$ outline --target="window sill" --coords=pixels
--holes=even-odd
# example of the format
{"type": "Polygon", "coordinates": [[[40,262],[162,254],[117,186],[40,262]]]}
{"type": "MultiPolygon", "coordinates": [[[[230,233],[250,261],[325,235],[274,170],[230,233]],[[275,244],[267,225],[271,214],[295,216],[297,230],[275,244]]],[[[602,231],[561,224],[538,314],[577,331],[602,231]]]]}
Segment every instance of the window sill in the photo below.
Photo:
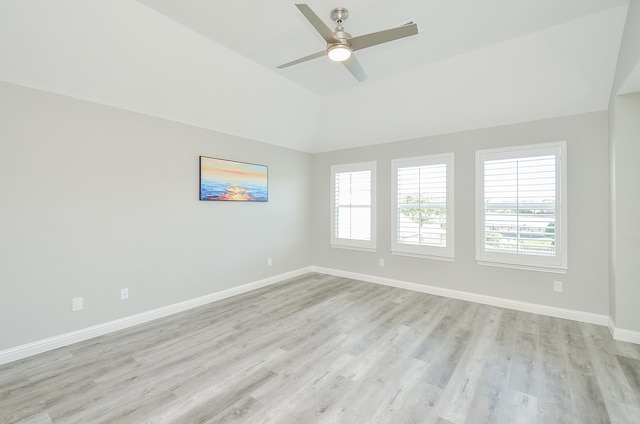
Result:
{"type": "Polygon", "coordinates": [[[334,248],[352,250],[368,252],[376,252],[377,248],[373,247],[353,246],[347,245],[331,244],[331,247],[334,248]]]}
{"type": "Polygon", "coordinates": [[[489,266],[515,269],[533,271],[553,273],[560,274],[567,274],[567,267],[555,267],[547,266],[527,265],[511,263],[496,262],[481,260],[477,260],[476,263],[482,266],[489,266]]]}
{"type": "Polygon", "coordinates": [[[442,256],[438,255],[424,254],[412,252],[407,252],[401,251],[393,250],[390,252],[394,255],[412,257],[426,259],[438,260],[442,261],[453,262],[455,257],[451,256],[442,256]]]}

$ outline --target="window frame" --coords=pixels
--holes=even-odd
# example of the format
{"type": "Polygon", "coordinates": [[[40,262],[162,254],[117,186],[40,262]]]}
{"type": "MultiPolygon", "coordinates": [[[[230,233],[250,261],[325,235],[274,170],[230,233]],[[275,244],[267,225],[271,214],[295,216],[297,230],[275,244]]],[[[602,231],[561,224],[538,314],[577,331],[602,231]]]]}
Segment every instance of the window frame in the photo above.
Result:
{"type": "Polygon", "coordinates": [[[479,265],[483,265],[512,268],[557,273],[567,273],[568,266],[567,259],[567,142],[565,141],[547,143],[522,145],[501,148],[480,150],[476,150],[476,261],[479,265]],[[554,224],[556,237],[555,242],[555,255],[549,256],[511,252],[493,252],[485,250],[485,231],[484,166],[486,161],[505,159],[520,159],[539,156],[547,156],[551,154],[555,155],[555,220],[554,224]]]}
{"type": "Polygon", "coordinates": [[[331,234],[330,243],[331,247],[367,251],[376,251],[376,221],[376,200],[377,202],[376,190],[377,186],[376,181],[376,170],[377,164],[375,160],[368,162],[364,162],[335,165],[331,165],[331,206],[330,217],[331,223],[330,228],[331,234]],[[370,190],[371,194],[370,201],[370,239],[366,240],[343,238],[337,237],[336,228],[336,175],[339,173],[358,172],[363,171],[370,171],[370,190]]]}
{"type": "Polygon", "coordinates": [[[448,153],[393,159],[391,165],[391,253],[396,255],[409,256],[448,261],[454,261],[455,220],[454,205],[454,155],[452,151],[448,153]],[[446,247],[430,245],[415,245],[398,242],[398,170],[404,167],[427,166],[445,164],[446,170],[446,247]]]}

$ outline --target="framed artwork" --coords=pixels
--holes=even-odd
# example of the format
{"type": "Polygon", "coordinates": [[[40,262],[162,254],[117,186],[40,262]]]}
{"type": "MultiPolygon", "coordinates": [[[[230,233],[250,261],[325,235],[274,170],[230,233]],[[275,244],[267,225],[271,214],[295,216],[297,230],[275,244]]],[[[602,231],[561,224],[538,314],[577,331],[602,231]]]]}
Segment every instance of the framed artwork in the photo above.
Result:
{"type": "Polygon", "coordinates": [[[268,166],[200,156],[200,201],[233,201],[268,202],[268,166]]]}

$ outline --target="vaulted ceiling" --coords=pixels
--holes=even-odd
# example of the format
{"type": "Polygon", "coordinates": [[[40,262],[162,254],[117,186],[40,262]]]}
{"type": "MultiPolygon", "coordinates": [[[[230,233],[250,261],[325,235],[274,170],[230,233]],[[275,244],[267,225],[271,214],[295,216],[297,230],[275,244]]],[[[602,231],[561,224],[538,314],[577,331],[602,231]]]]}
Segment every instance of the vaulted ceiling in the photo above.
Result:
{"type": "Polygon", "coordinates": [[[319,0],[307,3],[332,30],[334,26],[329,17],[330,10],[339,5],[350,10],[344,28],[354,36],[394,27],[413,19],[421,31],[415,36],[366,49],[356,53],[369,78],[361,84],[342,66],[323,57],[281,70],[275,66],[324,49],[325,42],[290,0],[213,2],[208,0],[58,0],[4,0],[0,4],[0,80],[130,110],[309,152],[338,149],[607,109],[629,0],[449,0],[398,0],[394,1],[346,0],[337,4],[319,0]]]}

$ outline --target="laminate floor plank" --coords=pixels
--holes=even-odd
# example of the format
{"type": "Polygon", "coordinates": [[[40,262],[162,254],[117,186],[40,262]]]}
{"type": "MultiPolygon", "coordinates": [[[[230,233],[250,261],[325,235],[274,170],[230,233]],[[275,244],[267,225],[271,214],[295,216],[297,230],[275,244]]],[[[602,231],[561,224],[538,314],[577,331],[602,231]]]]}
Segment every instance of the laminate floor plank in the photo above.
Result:
{"type": "Polygon", "coordinates": [[[438,351],[445,346],[447,346],[456,330],[455,320],[453,316],[447,315],[440,319],[437,325],[429,335],[422,341],[420,345],[413,354],[415,358],[431,363],[433,358],[435,358],[438,351]]]}
{"type": "Polygon", "coordinates": [[[424,377],[426,382],[444,389],[448,384],[453,374],[456,369],[461,358],[468,345],[471,334],[468,330],[458,329],[450,335],[451,337],[445,345],[437,352],[436,357],[430,365],[424,377]]]}
{"type": "Polygon", "coordinates": [[[0,424],[240,423],[245,424],[393,424],[640,423],[640,346],[612,340],[607,328],[367,283],[345,278],[312,273],[130,328],[0,366],[0,424]]]}
{"type": "Polygon", "coordinates": [[[470,424],[479,422],[484,423],[497,423],[501,422],[506,404],[506,394],[511,372],[514,352],[520,331],[518,326],[513,325],[514,317],[511,311],[501,311],[493,338],[487,335],[490,346],[483,365],[478,364],[477,369],[481,367],[482,371],[465,422],[470,424]]]}
{"type": "MultiPolygon", "coordinates": [[[[480,423],[496,423],[501,422],[505,407],[505,395],[507,387],[507,381],[503,374],[497,372],[489,368],[485,368],[484,372],[481,374],[475,390],[473,394],[473,398],[464,422],[469,424],[480,423]]],[[[505,369],[507,376],[509,372],[505,369]]]]}
{"type": "Polygon", "coordinates": [[[503,414],[501,423],[506,424],[535,424],[539,422],[538,405],[538,399],[534,396],[511,389],[507,389],[505,400],[505,409],[503,414]]]}
{"type": "Polygon", "coordinates": [[[17,424],[51,424],[53,423],[51,419],[47,413],[42,413],[26,418],[25,418],[17,422],[17,424]]]}
{"type": "Polygon", "coordinates": [[[638,401],[635,392],[640,392],[640,386],[632,388],[634,374],[637,367],[638,371],[638,377],[640,377],[640,361],[630,358],[608,354],[605,350],[593,345],[589,345],[588,349],[599,385],[602,391],[608,393],[607,404],[609,410],[614,409],[616,403],[619,403],[631,405],[638,401]],[[625,367],[627,361],[637,361],[629,366],[625,367]]]}
{"type": "Polygon", "coordinates": [[[533,334],[521,331],[518,335],[509,378],[509,388],[519,392],[531,395],[536,397],[538,390],[538,384],[540,367],[538,345],[538,338],[533,334]]]}
{"type": "MultiPolygon", "coordinates": [[[[630,391],[625,391],[624,395],[629,395],[627,396],[619,398],[622,402],[630,405],[634,402],[633,395],[635,395],[635,401],[640,401],[640,360],[626,357],[621,355],[616,355],[618,362],[629,385],[630,391]]],[[[622,376],[618,374],[612,376],[608,375],[612,380],[617,377],[622,381],[622,376]]]]}
{"type": "MultiPolygon", "coordinates": [[[[322,375],[298,390],[294,396],[288,399],[286,403],[288,407],[287,422],[295,423],[310,422],[338,422],[345,417],[344,403],[356,392],[359,384],[342,375],[341,368],[353,359],[350,355],[343,355],[325,366],[326,371],[322,375]]],[[[282,413],[278,420],[272,419],[274,423],[283,422],[282,413]]]]}
{"type": "Polygon", "coordinates": [[[406,309],[401,316],[399,322],[400,324],[419,329],[424,327],[425,320],[429,320],[435,313],[442,312],[442,306],[447,300],[446,298],[438,296],[424,296],[420,293],[411,292],[414,302],[412,307],[406,309]]]}
{"type": "Polygon", "coordinates": [[[593,364],[591,360],[585,339],[581,331],[570,332],[570,331],[566,333],[566,345],[567,357],[566,355],[568,370],[571,372],[583,375],[594,375],[593,364]]]}
{"type": "MultiPolygon", "coordinates": [[[[436,406],[437,416],[454,423],[464,423],[469,415],[473,413],[471,410],[477,389],[480,382],[500,327],[501,309],[489,307],[480,309],[472,314],[475,327],[462,325],[463,330],[468,333],[468,338],[458,352],[460,356],[457,366],[448,365],[442,368],[451,373],[444,389],[442,401],[436,406]]],[[[455,354],[452,354],[451,364],[455,363],[455,354]]],[[[441,374],[446,377],[445,373],[441,374]]]]}
{"type": "Polygon", "coordinates": [[[572,404],[571,389],[568,377],[568,373],[564,367],[556,365],[553,361],[547,361],[541,360],[538,394],[539,418],[541,423],[574,423],[572,404]]]}
{"type": "Polygon", "coordinates": [[[357,384],[342,375],[341,369],[354,358],[348,354],[343,354],[339,356],[327,356],[327,360],[315,367],[318,371],[313,374],[306,373],[302,376],[294,376],[286,375],[277,386],[267,386],[251,395],[268,398],[272,402],[274,398],[273,391],[277,393],[275,402],[279,407],[266,409],[262,422],[267,423],[328,422],[338,422],[338,420],[332,421],[332,416],[342,416],[342,409],[341,402],[357,392],[357,384]]]}
{"type": "MultiPolygon", "coordinates": [[[[611,422],[611,418],[608,411],[601,391],[596,378],[591,375],[584,375],[571,372],[569,377],[570,381],[571,392],[575,422],[582,423],[602,424],[611,422]]],[[[628,417],[629,423],[633,423],[637,418],[628,417]]]]}
{"type": "MultiPolygon", "coordinates": [[[[393,403],[389,405],[386,420],[381,422],[392,423],[421,424],[427,422],[434,421],[438,418],[434,416],[435,406],[439,403],[443,390],[420,380],[411,379],[400,386],[393,403]]],[[[420,369],[415,372],[419,373],[420,369]]]]}

